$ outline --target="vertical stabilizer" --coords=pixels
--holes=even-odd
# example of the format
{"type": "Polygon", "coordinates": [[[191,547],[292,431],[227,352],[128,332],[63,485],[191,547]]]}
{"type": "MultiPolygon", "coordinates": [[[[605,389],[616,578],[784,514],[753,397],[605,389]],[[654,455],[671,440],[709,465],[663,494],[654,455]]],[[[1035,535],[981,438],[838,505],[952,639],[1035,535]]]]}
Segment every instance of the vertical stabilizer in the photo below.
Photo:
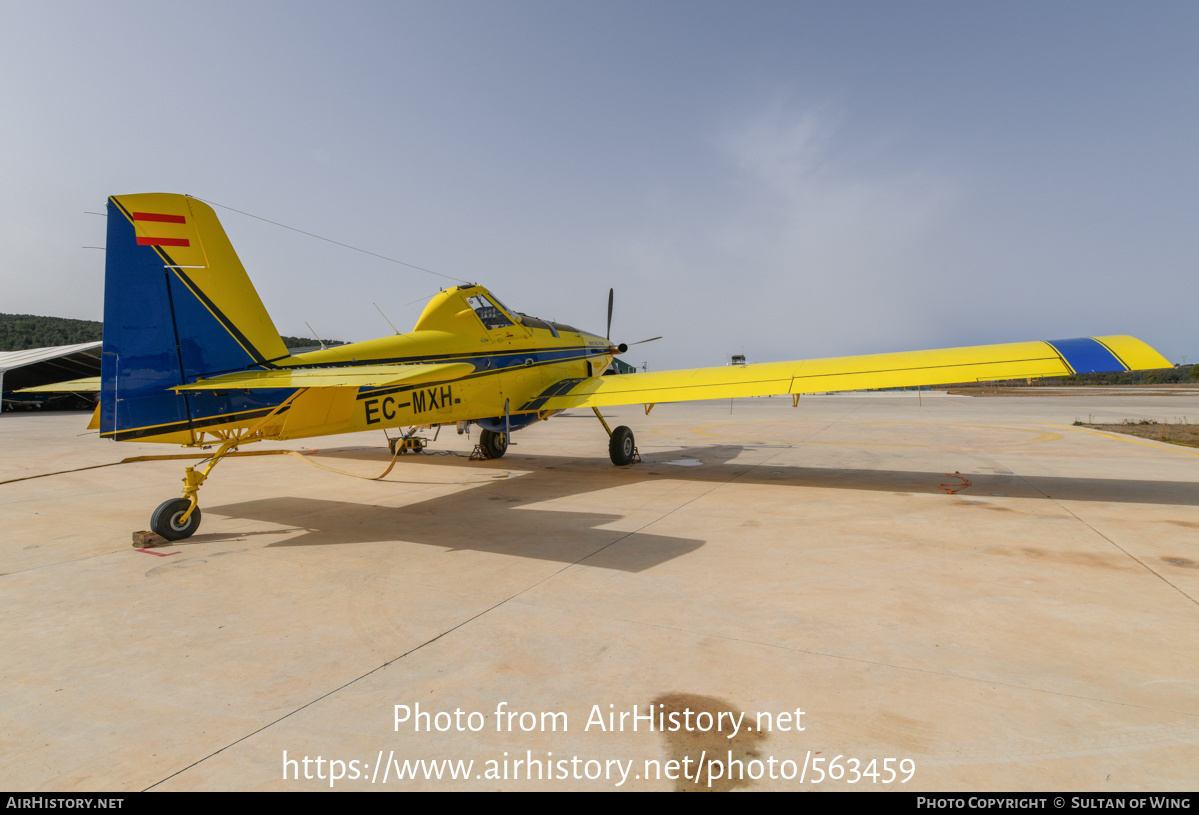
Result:
{"type": "Polygon", "coordinates": [[[105,293],[100,434],[118,439],[182,433],[190,436],[196,404],[168,389],[203,376],[269,366],[289,354],[211,207],[182,195],[153,193],[109,198],[105,293]]]}

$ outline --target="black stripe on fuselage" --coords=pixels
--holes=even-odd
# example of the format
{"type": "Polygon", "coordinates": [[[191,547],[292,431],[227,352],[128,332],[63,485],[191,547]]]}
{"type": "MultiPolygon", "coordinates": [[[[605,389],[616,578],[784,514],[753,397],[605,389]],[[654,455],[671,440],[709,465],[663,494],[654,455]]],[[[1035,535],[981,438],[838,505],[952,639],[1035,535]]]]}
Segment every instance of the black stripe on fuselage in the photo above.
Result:
{"type": "Polygon", "coordinates": [[[551,397],[562,395],[568,392],[581,382],[586,380],[579,378],[577,379],[565,379],[555,383],[549,387],[539,395],[519,408],[519,412],[529,412],[539,410],[551,397]]]}
{"type": "MultiPolygon", "coordinates": [[[[546,360],[546,362],[561,362],[585,359],[589,356],[601,356],[610,352],[608,346],[596,346],[578,345],[576,346],[555,346],[486,353],[468,352],[415,356],[355,359],[332,362],[278,366],[285,370],[294,370],[398,364],[436,364],[440,362],[451,361],[486,360],[491,359],[496,360],[508,357],[525,357],[538,354],[562,354],[574,352],[583,352],[583,356],[574,356],[561,359],[546,360]]],[[[535,364],[543,364],[540,360],[535,364]]]]}
{"type": "Polygon", "coordinates": [[[113,433],[100,433],[101,437],[121,441],[173,433],[190,430],[199,430],[217,425],[241,422],[263,417],[276,410],[280,416],[289,410],[290,406],[280,408],[270,408],[227,414],[164,425],[121,430],[113,433]]]}

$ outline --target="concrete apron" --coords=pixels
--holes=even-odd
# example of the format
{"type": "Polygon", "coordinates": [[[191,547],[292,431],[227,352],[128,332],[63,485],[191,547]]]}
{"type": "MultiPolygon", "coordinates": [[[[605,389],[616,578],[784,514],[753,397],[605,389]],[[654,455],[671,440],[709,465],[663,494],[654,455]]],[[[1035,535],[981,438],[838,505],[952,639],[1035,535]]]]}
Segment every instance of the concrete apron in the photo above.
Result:
{"type": "MultiPolygon", "coordinates": [[[[1194,790],[1199,751],[1199,450],[1075,429],[1073,419],[1199,417],[1194,397],[823,399],[759,399],[610,410],[609,424],[633,427],[644,464],[615,469],[606,457],[607,438],[590,412],[573,411],[520,433],[502,461],[474,462],[451,455],[404,457],[381,483],[337,475],[286,456],[222,461],[201,492],[202,528],[187,542],[143,552],[129,546],[158,503],[177,494],[184,461],[142,462],[0,484],[0,638],[3,787],[31,790],[253,789],[1194,790]]],[[[180,449],[104,442],[84,433],[84,414],[0,416],[0,481],[180,449]]],[[[321,464],[369,476],[391,459],[379,433],[272,445],[282,449],[315,448],[321,464]]],[[[447,428],[430,450],[468,454],[472,443],[447,428]]]]}

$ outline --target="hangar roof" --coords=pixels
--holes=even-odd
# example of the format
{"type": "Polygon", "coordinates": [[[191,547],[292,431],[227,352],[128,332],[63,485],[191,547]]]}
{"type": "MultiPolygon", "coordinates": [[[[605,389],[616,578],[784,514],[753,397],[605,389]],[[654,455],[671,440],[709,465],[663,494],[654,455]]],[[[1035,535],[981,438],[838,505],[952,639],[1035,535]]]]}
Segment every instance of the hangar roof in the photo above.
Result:
{"type": "Polygon", "coordinates": [[[102,340],[78,344],[5,352],[0,352],[0,377],[2,377],[4,390],[13,391],[23,388],[49,384],[80,378],[100,375],[100,365],[102,340]]]}

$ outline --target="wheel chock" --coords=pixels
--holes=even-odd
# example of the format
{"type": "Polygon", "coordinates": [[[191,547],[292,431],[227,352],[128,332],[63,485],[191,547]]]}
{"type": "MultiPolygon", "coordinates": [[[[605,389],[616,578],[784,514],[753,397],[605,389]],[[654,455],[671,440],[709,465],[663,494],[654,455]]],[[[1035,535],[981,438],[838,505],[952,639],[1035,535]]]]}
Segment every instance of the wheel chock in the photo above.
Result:
{"type": "Polygon", "coordinates": [[[132,533],[132,547],[141,549],[152,548],[171,545],[171,541],[151,531],[136,531],[132,533]]]}

